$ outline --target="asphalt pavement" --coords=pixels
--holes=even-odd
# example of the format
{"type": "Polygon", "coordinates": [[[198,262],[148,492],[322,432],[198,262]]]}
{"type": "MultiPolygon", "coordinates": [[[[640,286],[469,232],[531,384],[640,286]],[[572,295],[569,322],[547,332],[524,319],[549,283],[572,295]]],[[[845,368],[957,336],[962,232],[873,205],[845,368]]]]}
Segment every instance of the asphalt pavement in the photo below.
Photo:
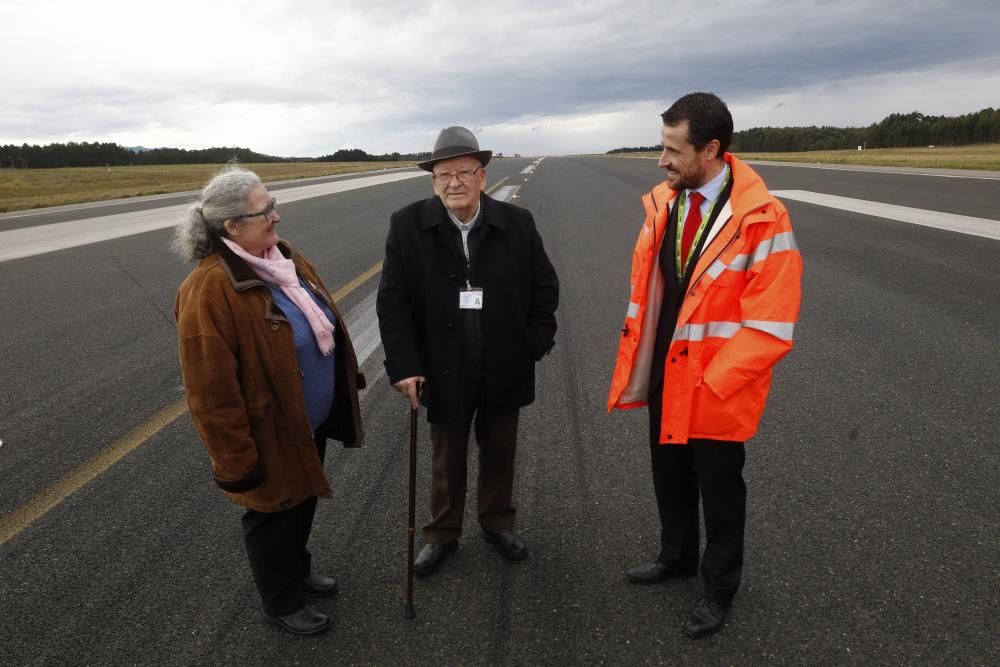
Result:
{"type": "MultiPolygon", "coordinates": [[[[606,414],[604,405],[628,292],[630,256],[644,212],[638,197],[662,178],[653,160],[549,157],[524,177],[529,160],[500,160],[489,165],[489,184],[520,185],[513,202],[531,209],[562,284],[556,347],[538,366],[538,401],[522,411],[515,491],[519,529],[533,552],[528,562],[508,564],[480,537],[474,510],[476,463],[470,458],[470,496],[461,546],[436,575],[415,582],[416,619],[404,621],[408,408],[382,374],[379,346],[362,365],[371,382],[361,398],[368,445],[360,450],[330,446],[326,466],[336,497],[319,503],[311,544],[315,570],[338,577],[342,591],[317,605],[334,618],[331,632],[313,638],[293,638],[264,623],[240,539],[239,512],[212,483],[208,460],[186,413],[0,546],[0,665],[69,664],[245,665],[448,664],[996,664],[1000,659],[1000,527],[996,431],[1000,421],[1000,278],[998,241],[790,201],[788,205],[805,264],[804,302],[794,350],[779,366],[760,432],[747,446],[748,518],[743,586],[721,634],[691,642],[679,630],[701,591],[696,579],[642,587],[625,582],[625,569],[655,556],[659,535],[649,471],[645,410],[606,414]]],[[[167,251],[168,229],[0,263],[0,390],[0,512],[10,516],[182,396],[172,312],[175,290],[190,268],[167,251]]],[[[334,291],[380,261],[390,212],[430,193],[429,179],[412,179],[283,205],[280,232],[311,259],[334,291]]],[[[800,189],[997,220],[1000,181],[760,165],[771,189],[800,189]]],[[[351,326],[368,319],[376,276],[339,303],[351,326]]],[[[428,520],[429,442],[421,420],[417,522],[428,520]]]]}

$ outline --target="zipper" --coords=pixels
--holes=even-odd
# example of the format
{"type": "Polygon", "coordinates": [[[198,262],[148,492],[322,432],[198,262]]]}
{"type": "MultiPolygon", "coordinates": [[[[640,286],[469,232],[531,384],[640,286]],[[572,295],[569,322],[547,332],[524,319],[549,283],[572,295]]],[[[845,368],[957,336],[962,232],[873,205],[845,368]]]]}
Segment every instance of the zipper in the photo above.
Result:
{"type": "Polygon", "coordinates": [[[691,293],[691,291],[698,284],[707,271],[735,241],[739,239],[741,230],[737,229],[736,233],[717,255],[708,263],[706,267],[696,279],[689,283],[689,287],[684,296],[685,300],[691,293]]]}

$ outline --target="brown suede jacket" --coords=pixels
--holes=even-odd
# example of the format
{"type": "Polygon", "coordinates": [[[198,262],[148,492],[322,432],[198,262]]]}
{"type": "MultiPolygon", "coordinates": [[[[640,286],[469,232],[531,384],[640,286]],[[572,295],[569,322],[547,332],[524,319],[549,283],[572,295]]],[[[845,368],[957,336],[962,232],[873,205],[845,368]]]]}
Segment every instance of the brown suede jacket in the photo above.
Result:
{"type": "MultiPolygon", "coordinates": [[[[219,243],[193,270],[178,289],[174,312],[178,326],[180,363],[190,410],[196,427],[210,455],[215,481],[236,504],[267,513],[288,509],[314,496],[331,497],[330,485],[324,473],[306,413],[292,327],[273,300],[270,291],[249,266],[223,244],[219,243]]],[[[335,315],[335,399],[328,419],[322,427],[329,436],[352,448],[364,446],[357,390],[365,386],[344,321],[311,263],[282,241],[278,249],[294,261],[298,272],[315,294],[324,299],[335,315]]]]}

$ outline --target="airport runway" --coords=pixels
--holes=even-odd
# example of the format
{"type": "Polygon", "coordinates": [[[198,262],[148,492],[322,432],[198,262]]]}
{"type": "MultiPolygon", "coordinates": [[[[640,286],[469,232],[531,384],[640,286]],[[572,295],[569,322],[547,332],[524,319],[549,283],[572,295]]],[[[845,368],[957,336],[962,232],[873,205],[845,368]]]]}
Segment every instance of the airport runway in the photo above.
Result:
{"type": "MultiPolygon", "coordinates": [[[[1000,659],[1000,468],[995,432],[1000,424],[1000,240],[788,199],[788,206],[805,263],[804,302],[794,352],[780,364],[761,430],[747,446],[748,519],[745,581],[723,632],[694,643],[679,631],[701,588],[695,579],[642,588],[625,583],[625,568],[654,557],[659,533],[649,472],[645,410],[605,415],[605,397],[625,307],[631,254],[642,216],[640,196],[663,177],[651,159],[549,157],[525,175],[530,159],[496,161],[489,166],[490,186],[533,212],[562,284],[556,349],[539,364],[537,403],[523,411],[516,486],[519,529],[533,551],[529,562],[509,565],[481,540],[472,511],[459,549],[435,576],[415,583],[417,619],[403,620],[408,407],[385,382],[373,313],[375,274],[340,299],[370,382],[362,398],[367,448],[347,451],[331,443],[326,466],[336,498],[320,503],[311,543],[315,569],[338,577],[342,592],[317,606],[334,616],[333,630],[316,638],[292,638],[264,624],[240,539],[239,512],[212,483],[208,462],[183,405],[172,312],[175,290],[190,268],[168,252],[169,228],[0,262],[0,390],[0,664],[65,664],[761,664],[996,664],[1000,659]]],[[[332,290],[343,288],[378,265],[391,211],[432,192],[426,175],[283,203],[280,232],[312,260],[332,290]]],[[[763,165],[758,168],[772,190],[816,193],[960,216],[987,230],[1000,226],[1000,180],[763,165]]],[[[0,253],[6,231],[183,204],[190,194],[24,217],[0,216],[0,253]]],[[[418,524],[428,519],[429,442],[422,422],[418,524]]]]}

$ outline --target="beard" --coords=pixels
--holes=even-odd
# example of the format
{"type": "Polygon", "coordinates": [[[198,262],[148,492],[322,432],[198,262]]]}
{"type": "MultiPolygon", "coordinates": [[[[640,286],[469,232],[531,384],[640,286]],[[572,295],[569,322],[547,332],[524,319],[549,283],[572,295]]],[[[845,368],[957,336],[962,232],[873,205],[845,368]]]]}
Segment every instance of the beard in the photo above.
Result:
{"type": "Polygon", "coordinates": [[[692,189],[696,189],[705,183],[707,170],[703,167],[694,167],[691,171],[685,172],[677,172],[675,187],[672,188],[676,190],[692,189]]]}

